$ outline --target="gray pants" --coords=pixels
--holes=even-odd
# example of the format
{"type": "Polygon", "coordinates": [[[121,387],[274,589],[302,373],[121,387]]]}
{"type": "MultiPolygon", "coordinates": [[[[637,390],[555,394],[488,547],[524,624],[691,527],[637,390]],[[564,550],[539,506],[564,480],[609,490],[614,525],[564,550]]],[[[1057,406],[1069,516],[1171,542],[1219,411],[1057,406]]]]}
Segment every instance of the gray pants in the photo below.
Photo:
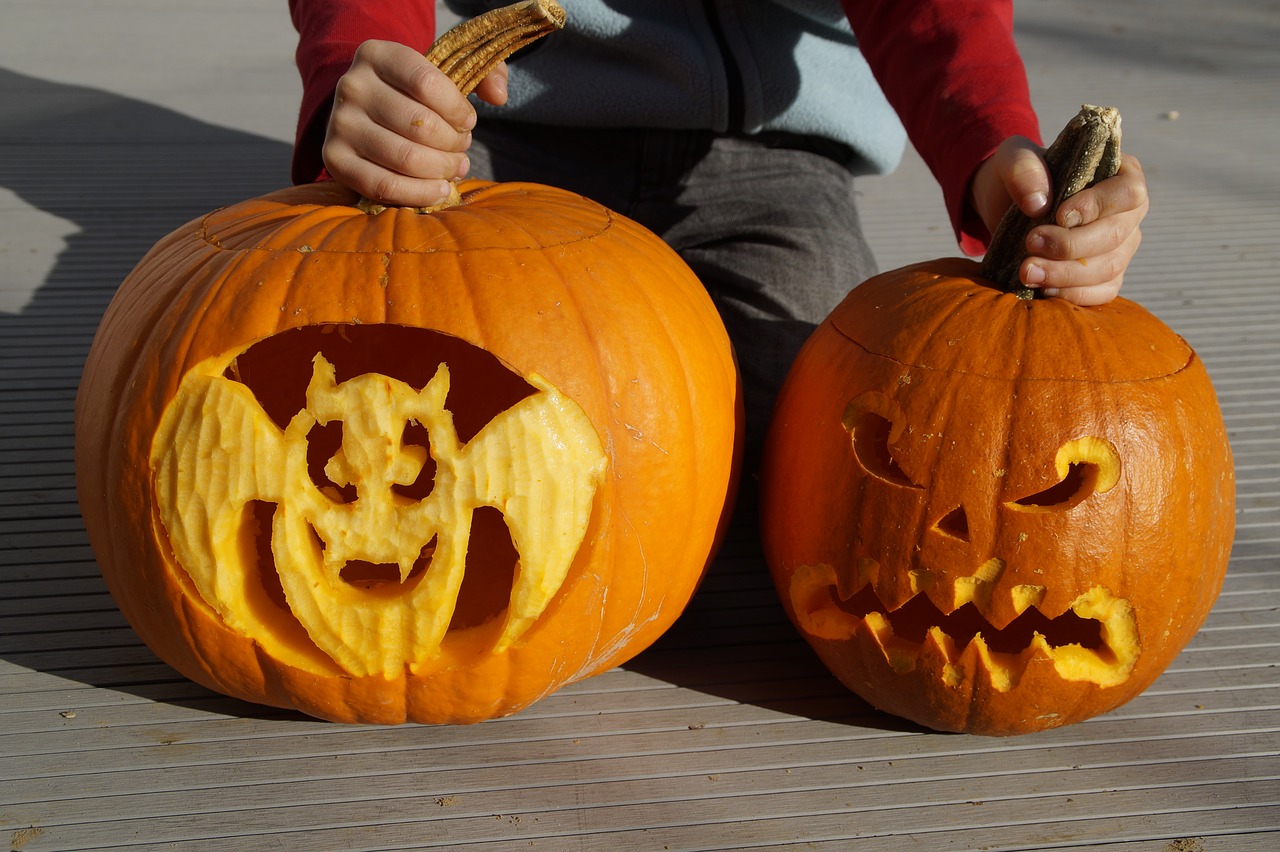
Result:
{"type": "Polygon", "coordinates": [[[776,394],[799,347],[848,290],[875,272],[874,260],[860,230],[851,171],[838,161],[843,153],[836,146],[790,136],[736,137],[699,131],[567,129],[485,120],[480,123],[471,152],[473,176],[502,181],[535,181],[577,192],[645,225],[678,252],[703,282],[718,308],[736,349],[743,378],[747,423],[744,481],[754,478],[758,454],[776,394]]]}

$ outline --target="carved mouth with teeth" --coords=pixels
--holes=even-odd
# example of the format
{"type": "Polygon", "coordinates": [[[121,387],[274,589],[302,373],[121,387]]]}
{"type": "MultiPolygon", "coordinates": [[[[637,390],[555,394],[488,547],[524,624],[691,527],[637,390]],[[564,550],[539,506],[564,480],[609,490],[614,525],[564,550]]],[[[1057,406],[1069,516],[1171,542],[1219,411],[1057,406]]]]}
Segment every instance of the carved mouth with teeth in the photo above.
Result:
{"type": "Polygon", "coordinates": [[[814,637],[836,641],[853,639],[860,631],[868,631],[896,673],[913,671],[928,648],[943,659],[942,680],[953,687],[965,677],[960,658],[972,644],[993,688],[1004,693],[1015,687],[1031,658],[1046,657],[1062,679],[1111,686],[1126,681],[1140,653],[1136,621],[1130,604],[1098,586],[1079,596],[1067,611],[1052,618],[1039,610],[1035,602],[1043,598],[1045,587],[1021,585],[1012,587],[1011,594],[1018,617],[1002,627],[994,626],[982,613],[1005,564],[999,559],[988,560],[975,575],[955,580],[956,607],[945,613],[921,590],[896,609],[887,608],[873,589],[878,563],[863,559],[858,572],[863,581],[851,594],[842,595],[839,579],[830,565],[803,566],[792,575],[790,593],[792,608],[802,629],[814,637]]]}

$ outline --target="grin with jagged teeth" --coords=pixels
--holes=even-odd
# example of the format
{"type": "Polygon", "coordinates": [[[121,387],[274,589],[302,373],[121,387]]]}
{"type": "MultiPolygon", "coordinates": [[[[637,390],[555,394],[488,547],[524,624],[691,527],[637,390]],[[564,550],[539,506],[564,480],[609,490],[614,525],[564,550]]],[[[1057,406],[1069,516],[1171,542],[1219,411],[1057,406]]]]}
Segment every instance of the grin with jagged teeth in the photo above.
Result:
{"type": "Polygon", "coordinates": [[[872,559],[860,560],[855,584],[841,583],[831,565],[801,566],[791,577],[790,599],[801,628],[814,637],[838,641],[851,639],[863,627],[871,633],[890,666],[898,673],[914,671],[928,643],[944,658],[943,681],[952,687],[964,680],[958,659],[968,645],[973,645],[993,688],[1004,693],[1015,687],[1029,661],[1038,654],[1047,657],[1063,680],[1088,682],[1105,687],[1125,682],[1141,652],[1135,615],[1129,602],[1097,585],[1075,599],[1066,613],[1051,619],[1036,610],[1046,591],[1043,586],[1017,585],[1009,590],[1020,619],[999,630],[982,617],[1004,568],[1004,561],[992,558],[971,575],[954,580],[955,606],[949,614],[940,612],[917,585],[927,571],[912,574],[914,597],[888,613],[874,593],[874,579],[879,567],[872,559]],[[1020,621],[1036,617],[1033,627],[1020,631],[1021,639],[1011,640],[1007,634],[1020,621]],[[1082,637],[1092,632],[1096,639],[1056,642],[1057,635],[1082,637]]]}

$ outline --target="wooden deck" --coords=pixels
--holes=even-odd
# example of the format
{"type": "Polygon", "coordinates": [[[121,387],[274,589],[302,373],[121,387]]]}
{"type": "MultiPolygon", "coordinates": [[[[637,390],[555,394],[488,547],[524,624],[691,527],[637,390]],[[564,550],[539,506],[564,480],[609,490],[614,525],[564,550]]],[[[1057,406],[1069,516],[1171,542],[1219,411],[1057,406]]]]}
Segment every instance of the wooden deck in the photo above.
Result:
{"type": "MultiPolygon", "coordinates": [[[[103,587],[81,525],[73,485],[72,408],[82,360],[112,290],[155,239],[198,213],[284,184],[298,88],[291,62],[294,40],[283,1],[0,0],[0,828],[14,850],[150,849],[323,850],[449,849],[522,850],[1008,850],[1106,848],[1136,852],[1280,850],[1280,164],[1280,7],[1246,0],[1065,0],[1018,3],[1018,31],[1045,128],[1056,128],[1084,102],[1116,104],[1125,115],[1125,144],[1147,167],[1154,204],[1125,291],[1183,334],[1205,359],[1220,394],[1238,466],[1239,529],[1224,593],[1202,631],[1153,688],[1124,708],[1074,727],[1005,741],[926,732],[868,709],[829,677],[783,618],[759,557],[749,519],[738,527],[687,614],[657,646],[621,668],[568,688],[515,717],[474,726],[373,728],[331,725],[210,695],[157,661],[126,625],[103,587]]],[[[865,219],[884,268],[954,251],[935,187],[912,157],[894,177],[865,181],[865,219]]]]}

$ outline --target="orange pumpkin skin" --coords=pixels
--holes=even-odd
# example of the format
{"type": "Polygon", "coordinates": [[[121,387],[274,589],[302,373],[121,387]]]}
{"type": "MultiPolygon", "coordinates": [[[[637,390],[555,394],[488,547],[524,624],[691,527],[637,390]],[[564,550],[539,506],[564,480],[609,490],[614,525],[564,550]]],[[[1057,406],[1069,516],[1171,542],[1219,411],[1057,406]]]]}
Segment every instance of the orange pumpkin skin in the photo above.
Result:
{"type": "MultiPolygon", "coordinates": [[[[715,549],[734,483],[740,421],[737,373],[727,336],[709,297],[687,267],[649,231],[585,199],[537,185],[466,182],[461,204],[429,215],[394,208],[372,217],[354,209],[355,196],[330,183],[288,189],[211,213],[168,235],[135,267],[104,316],[84,371],[76,409],[77,485],[86,527],[108,587],[129,622],[156,654],[187,677],[230,696],[343,722],[472,722],[513,713],[564,685],[618,665],[650,644],[674,621],[692,595],[715,549]],[[378,363],[427,359],[428,377],[439,355],[415,350],[416,341],[439,341],[445,353],[481,351],[517,383],[539,376],[582,409],[605,457],[584,534],[561,584],[532,625],[501,651],[495,651],[493,626],[480,616],[450,632],[430,658],[388,674],[353,675],[308,645],[275,588],[282,641],[298,648],[295,659],[279,660],[263,642],[228,626],[179,563],[159,511],[151,453],[159,425],[189,371],[207,359],[303,333],[309,346],[325,337],[379,341],[380,328],[393,343],[378,363]]],[[[460,423],[469,403],[455,374],[448,406],[460,423]]],[[[282,393],[290,379],[268,377],[282,393]]],[[[479,400],[499,392],[474,388],[479,400]]]]}
{"type": "Polygon", "coordinates": [[[776,586],[790,617],[830,670],[850,689],[877,707],[934,729],[996,735],[1023,733],[1073,723],[1122,705],[1153,682],[1198,630],[1220,591],[1234,534],[1234,482],[1232,458],[1217,400],[1203,365],[1187,344],[1146,311],[1123,298],[1097,308],[1080,308],[1058,299],[1023,301],[994,289],[971,261],[952,258],[881,274],[854,289],[814,334],[795,362],[775,408],[762,474],[762,536],[776,586]]]}

